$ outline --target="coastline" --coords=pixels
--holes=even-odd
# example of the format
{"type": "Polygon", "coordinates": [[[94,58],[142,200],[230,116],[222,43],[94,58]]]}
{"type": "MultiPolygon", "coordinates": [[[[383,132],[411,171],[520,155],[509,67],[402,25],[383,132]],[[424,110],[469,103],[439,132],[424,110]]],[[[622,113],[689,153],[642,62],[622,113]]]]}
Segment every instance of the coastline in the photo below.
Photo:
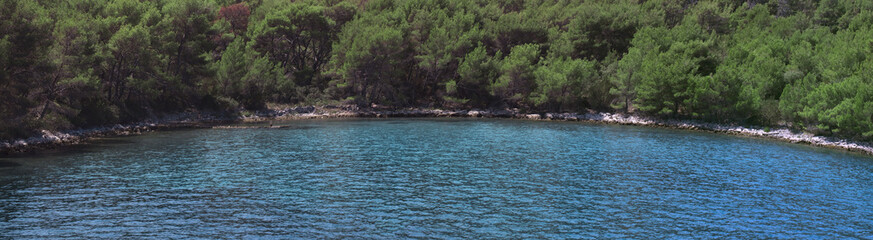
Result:
{"type": "Polygon", "coordinates": [[[188,128],[208,128],[214,125],[235,123],[237,118],[228,116],[224,114],[216,112],[190,112],[167,115],[160,118],[149,119],[133,123],[108,125],[96,127],[59,131],[40,130],[42,134],[23,139],[8,140],[4,142],[0,141],[0,157],[10,156],[38,151],[48,149],[53,149],[75,145],[86,144],[91,140],[106,137],[131,136],[155,131],[188,128]]]}
{"type": "Polygon", "coordinates": [[[274,110],[265,110],[241,116],[230,116],[226,114],[214,112],[200,112],[176,114],[157,119],[152,119],[130,124],[119,124],[107,126],[55,132],[43,130],[41,135],[4,142],[0,142],[0,156],[5,156],[86,143],[90,140],[103,137],[127,136],[162,130],[189,128],[227,128],[228,124],[309,119],[350,118],[397,118],[401,117],[422,118],[428,117],[443,118],[500,118],[551,121],[576,121],[593,123],[644,126],[703,131],[768,139],[850,151],[873,155],[873,146],[869,143],[857,142],[831,137],[817,136],[810,133],[798,132],[785,128],[779,128],[768,131],[758,128],[751,128],[735,125],[719,124],[685,120],[672,120],[614,113],[593,112],[585,113],[523,113],[511,110],[452,110],[408,108],[400,110],[366,109],[351,107],[323,106],[319,107],[310,106],[274,110]]]}

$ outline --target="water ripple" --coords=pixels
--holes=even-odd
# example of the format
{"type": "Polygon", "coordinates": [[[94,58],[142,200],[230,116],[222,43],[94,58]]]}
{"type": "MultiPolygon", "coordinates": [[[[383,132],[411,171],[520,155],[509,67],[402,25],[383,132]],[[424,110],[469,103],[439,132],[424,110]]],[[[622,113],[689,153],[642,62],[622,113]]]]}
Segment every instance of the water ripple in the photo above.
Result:
{"type": "Polygon", "coordinates": [[[737,137],[649,128],[508,120],[394,120],[344,120],[288,122],[294,127],[283,129],[207,129],[165,132],[126,138],[120,144],[109,141],[76,152],[10,160],[24,164],[20,168],[0,169],[0,237],[29,238],[390,238],[873,238],[873,160],[867,157],[829,150],[737,137]]]}

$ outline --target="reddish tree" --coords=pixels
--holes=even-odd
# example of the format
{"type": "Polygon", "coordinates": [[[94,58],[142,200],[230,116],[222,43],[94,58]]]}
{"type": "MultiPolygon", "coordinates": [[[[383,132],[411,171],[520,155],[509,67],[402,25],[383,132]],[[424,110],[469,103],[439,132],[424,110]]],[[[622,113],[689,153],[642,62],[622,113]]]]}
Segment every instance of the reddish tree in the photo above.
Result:
{"type": "Polygon", "coordinates": [[[245,32],[247,28],[248,23],[248,19],[250,15],[250,10],[248,6],[244,2],[223,7],[220,9],[219,14],[220,17],[226,19],[231,25],[232,31],[236,34],[240,34],[245,32]]]}

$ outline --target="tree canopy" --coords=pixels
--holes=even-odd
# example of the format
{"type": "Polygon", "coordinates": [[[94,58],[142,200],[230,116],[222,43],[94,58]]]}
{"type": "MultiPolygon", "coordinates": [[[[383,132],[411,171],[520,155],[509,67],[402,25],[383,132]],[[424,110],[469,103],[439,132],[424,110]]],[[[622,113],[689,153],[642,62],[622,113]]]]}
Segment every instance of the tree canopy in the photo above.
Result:
{"type": "Polygon", "coordinates": [[[528,0],[433,0],[160,0],[150,1],[128,0],[0,0],[5,6],[0,12],[0,139],[26,136],[40,129],[63,129],[123,122],[193,109],[228,111],[265,108],[268,103],[301,104],[345,103],[366,106],[375,104],[404,107],[493,108],[517,108],[523,111],[610,111],[741,124],[788,125],[798,129],[873,141],[873,28],[873,2],[850,0],[528,0]]]}

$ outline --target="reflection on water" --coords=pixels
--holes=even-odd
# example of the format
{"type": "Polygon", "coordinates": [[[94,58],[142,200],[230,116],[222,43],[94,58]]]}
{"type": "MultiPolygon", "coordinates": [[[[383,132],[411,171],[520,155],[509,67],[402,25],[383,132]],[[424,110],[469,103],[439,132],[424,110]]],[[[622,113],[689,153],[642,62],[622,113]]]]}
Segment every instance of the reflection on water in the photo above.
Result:
{"type": "Polygon", "coordinates": [[[223,236],[233,238],[259,237],[398,238],[421,237],[453,238],[641,238],[666,237],[807,238],[873,238],[873,161],[869,157],[817,148],[720,135],[649,128],[506,120],[453,120],[395,119],[391,120],[344,120],[284,122],[295,127],[287,129],[206,129],[164,132],[103,142],[70,152],[12,159],[24,166],[0,169],[0,237],[64,238],[71,237],[135,238],[140,237],[177,238],[223,236]]]}

